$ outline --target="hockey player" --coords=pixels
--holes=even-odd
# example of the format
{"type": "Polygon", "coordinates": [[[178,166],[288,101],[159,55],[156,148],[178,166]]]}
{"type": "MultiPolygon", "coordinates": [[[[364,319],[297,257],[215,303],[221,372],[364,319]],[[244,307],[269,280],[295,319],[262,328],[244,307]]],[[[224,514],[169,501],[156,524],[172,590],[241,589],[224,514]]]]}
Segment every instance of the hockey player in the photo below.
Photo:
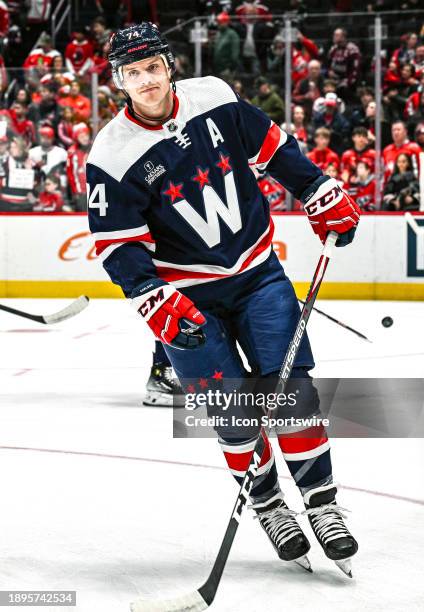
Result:
{"type": "MultiPolygon", "coordinates": [[[[353,239],[360,211],[333,179],[323,176],[321,170],[300,153],[296,140],[285,133],[260,110],[238,98],[226,83],[212,76],[173,82],[174,58],[168,44],[154,24],[144,23],[118,31],[111,39],[110,59],[115,84],[126,94],[127,106],[97,135],[87,162],[89,221],[98,254],[113,282],[118,284],[162,344],[180,381],[197,380],[201,388],[218,379],[246,379],[247,374],[235,345],[239,342],[255,375],[264,385],[277,376],[300,313],[295,293],[272,249],[273,226],[268,203],[259,190],[252,168],[265,170],[303,203],[315,233],[322,242],[330,230],[339,232],[338,245],[345,246],[353,239]]],[[[336,501],[337,486],[333,483],[329,444],[323,427],[291,434],[283,431],[277,440],[303,498],[313,531],[328,557],[341,563],[356,553],[357,543],[344,524],[342,512],[336,501]]],[[[271,446],[268,439],[251,492],[253,506],[261,524],[282,560],[302,559],[311,546],[292,512],[288,509],[280,489],[271,446]]],[[[225,459],[238,481],[247,469],[257,434],[231,437],[228,432],[218,431],[225,459]]],[[[293,377],[311,383],[307,372],[314,364],[308,339],[304,339],[294,364],[293,377]]]]}

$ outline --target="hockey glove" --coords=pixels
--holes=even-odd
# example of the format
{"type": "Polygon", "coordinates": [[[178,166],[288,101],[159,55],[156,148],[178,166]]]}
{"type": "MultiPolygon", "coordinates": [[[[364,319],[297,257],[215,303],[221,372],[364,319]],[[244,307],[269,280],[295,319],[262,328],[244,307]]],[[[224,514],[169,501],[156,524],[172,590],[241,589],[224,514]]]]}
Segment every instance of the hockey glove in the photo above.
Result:
{"type": "Polygon", "coordinates": [[[205,343],[205,336],[201,328],[206,323],[206,319],[190,300],[179,292],[175,287],[159,279],[152,279],[137,287],[132,294],[132,304],[145,320],[153,332],[156,338],[166,344],[178,349],[194,349],[205,343]]]}
{"type": "Polygon", "coordinates": [[[340,235],[335,246],[345,246],[350,243],[353,239],[360,216],[360,210],[356,203],[343,190],[338,184],[336,180],[327,176],[321,176],[302,194],[301,199],[314,232],[318,235],[323,244],[329,231],[335,231],[340,235]]]}

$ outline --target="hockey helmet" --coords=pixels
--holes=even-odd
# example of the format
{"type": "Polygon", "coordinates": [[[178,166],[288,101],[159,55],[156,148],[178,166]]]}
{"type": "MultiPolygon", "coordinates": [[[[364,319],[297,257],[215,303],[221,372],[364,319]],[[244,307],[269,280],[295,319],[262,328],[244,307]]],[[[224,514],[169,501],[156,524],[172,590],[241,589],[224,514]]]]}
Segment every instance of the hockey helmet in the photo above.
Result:
{"type": "Polygon", "coordinates": [[[172,74],[175,72],[175,61],[174,56],[165,37],[160,32],[157,26],[150,22],[142,22],[141,24],[135,25],[119,30],[111,36],[110,43],[110,52],[108,58],[112,67],[112,74],[115,85],[120,89],[124,89],[120,68],[124,66],[141,60],[159,55],[163,57],[172,74]]]}

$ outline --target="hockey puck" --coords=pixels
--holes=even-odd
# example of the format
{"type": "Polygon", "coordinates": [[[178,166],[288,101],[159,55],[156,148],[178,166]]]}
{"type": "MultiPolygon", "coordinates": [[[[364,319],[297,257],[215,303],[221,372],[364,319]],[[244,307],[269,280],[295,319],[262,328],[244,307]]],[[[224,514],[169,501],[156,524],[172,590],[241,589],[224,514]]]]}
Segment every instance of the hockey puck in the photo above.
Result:
{"type": "Polygon", "coordinates": [[[387,328],[392,326],[393,324],[393,319],[389,316],[387,316],[383,318],[381,322],[383,326],[387,328]]]}

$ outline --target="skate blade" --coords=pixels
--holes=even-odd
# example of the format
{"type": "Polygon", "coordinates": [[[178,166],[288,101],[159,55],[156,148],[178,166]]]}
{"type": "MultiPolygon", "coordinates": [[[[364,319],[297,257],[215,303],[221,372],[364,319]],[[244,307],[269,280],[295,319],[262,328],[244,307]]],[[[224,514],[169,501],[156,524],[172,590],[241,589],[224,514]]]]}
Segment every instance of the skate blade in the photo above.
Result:
{"type": "Polygon", "coordinates": [[[353,578],[352,571],[352,566],[351,561],[350,559],[346,559],[344,560],[340,560],[334,561],[336,565],[337,566],[338,566],[345,575],[351,578],[353,578]]]}
{"type": "Polygon", "coordinates": [[[294,560],[294,562],[307,571],[311,573],[313,573],[313,572],[310,561],[306,555],[303,556],[298,558],[299,559],[294,560]]]}

